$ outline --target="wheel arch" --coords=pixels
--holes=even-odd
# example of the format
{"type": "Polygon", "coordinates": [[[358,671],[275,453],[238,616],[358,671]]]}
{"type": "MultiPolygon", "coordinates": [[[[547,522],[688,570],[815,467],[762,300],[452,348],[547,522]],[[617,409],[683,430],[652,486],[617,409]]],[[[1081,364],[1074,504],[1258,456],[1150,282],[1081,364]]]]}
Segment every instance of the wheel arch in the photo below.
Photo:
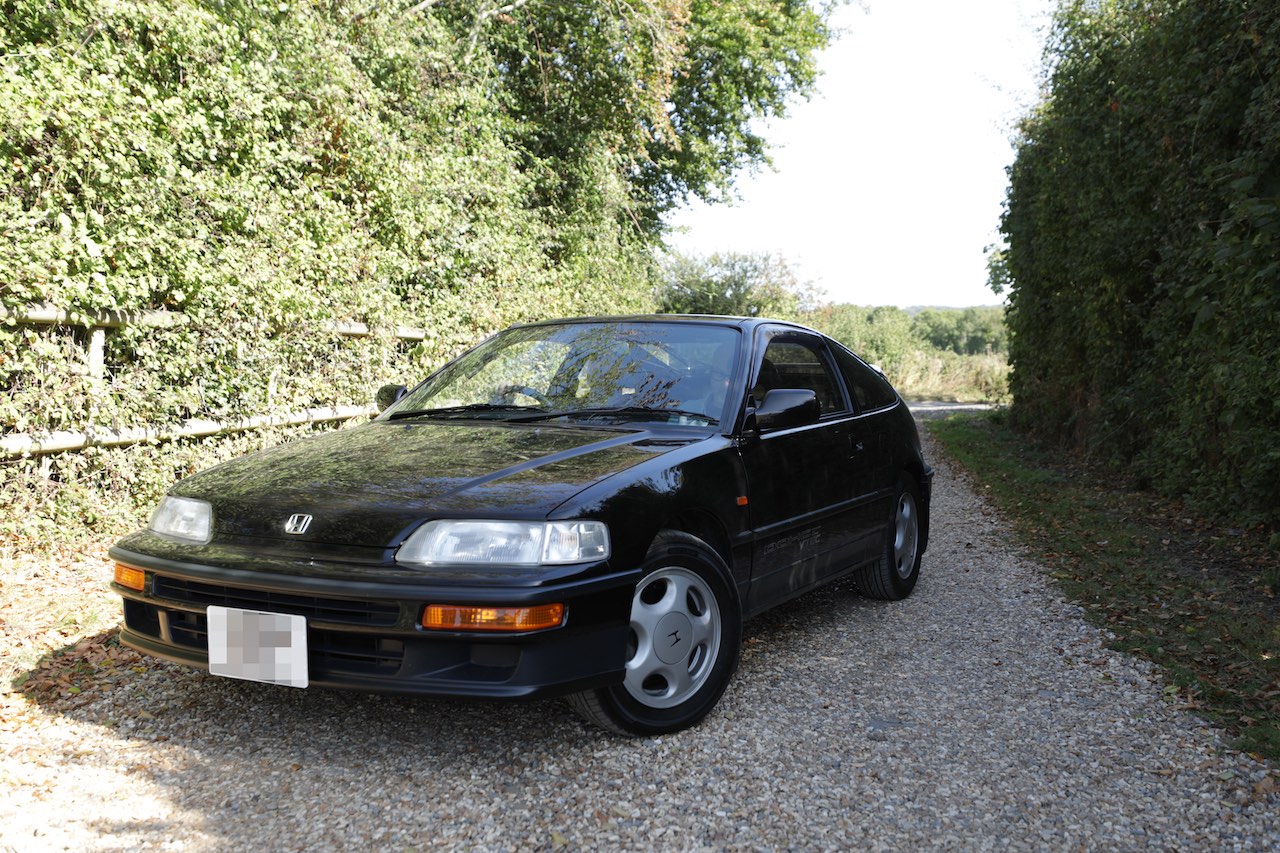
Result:
{"type": "Polygon", "coordinates": [[[932,489],[933,470],[922,458],[910,461],[903,474],[910,478],[916,489],[920,505],[920,528],[919,532],[920,540],[919,548],[922,553],[926,550],[929,543],[931,494],[932,489]]]}
{"type": "Polygon", "coordinates": [[[663,530],[672,530],[686,533],[699,539],[708,545],[721,559],[730,570],[731,575],[735,573],[729,534],[720,519],[709,510],[690,508],[680,511],[668,517],[660,528],[659,533],[663,530]]]}

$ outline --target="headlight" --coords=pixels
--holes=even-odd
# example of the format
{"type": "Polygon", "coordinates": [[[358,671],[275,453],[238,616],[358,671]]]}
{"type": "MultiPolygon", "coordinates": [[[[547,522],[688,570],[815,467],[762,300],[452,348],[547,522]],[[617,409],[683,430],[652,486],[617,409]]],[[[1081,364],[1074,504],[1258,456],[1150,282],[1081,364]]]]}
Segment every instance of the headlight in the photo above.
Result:
{"type": "Polygon", "coordinates": [[[409,536],[397,553],[396,562],[427,565],[440,564],[504,565],[526,566],[566,564],[605,559],[610,555],[608,529],[602,522],[593,521],[526,522],[438,520],[427,523],[409,536]]]}
{"type": "Polygon", "coordinates": [[[185,541],[204,544],[210,541],[212,525],[212,509],[210,504],[200,500],[171,496],[166,496],[154,512],[149,523],[149,528],[156,533],[185,541]]]}

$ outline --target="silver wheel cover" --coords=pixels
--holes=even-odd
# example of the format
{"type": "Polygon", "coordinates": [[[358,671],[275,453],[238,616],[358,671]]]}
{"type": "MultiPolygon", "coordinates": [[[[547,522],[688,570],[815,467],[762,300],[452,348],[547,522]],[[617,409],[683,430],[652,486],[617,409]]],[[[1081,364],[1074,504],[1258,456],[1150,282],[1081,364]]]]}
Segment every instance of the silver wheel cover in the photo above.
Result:
{"type": "Polygon", "coordinates": [[[906,579],[910,577],[914,569],[917,553],[919,534],[919,522],[915,498],[908,492],[904,492],[899,498],[895,521],[893,552],[896,572],[899,578],[906,579]]]}
{"type": "Polygon", "coordinates": [[[641,580],[633,596],[630,621],[631,634],[624,686],[635,700],[648,707],[661,709],[675,707],[692,697],[707,681],[718,657],[722,632],[720,610],[714,594],[707,582],[695,572],[679,567],[666,567],[652,573],[641,580]]]}

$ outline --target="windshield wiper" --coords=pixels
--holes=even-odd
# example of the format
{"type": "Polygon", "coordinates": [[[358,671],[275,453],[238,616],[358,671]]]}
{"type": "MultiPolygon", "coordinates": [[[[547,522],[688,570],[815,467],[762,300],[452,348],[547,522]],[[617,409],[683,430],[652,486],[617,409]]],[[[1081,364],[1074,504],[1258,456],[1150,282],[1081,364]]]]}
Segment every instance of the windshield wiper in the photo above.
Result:
{"type": "Polygon", "coordinates": [[[425,418],[440,417],[444,418],[466,416],[474,414],[511,413],[542,412],[541,407],[501,404],[476,403],[471,404],[438,408],[398,411],[391,414],[387,419],[394,420],[423,417],[425,418]]]}
{"type": "Polygon", "coordinates": [[[679,409],[638,406],[622,406],[620,407],[592,407],[539,413],[509,419],[516,422],[531,422],[561,418],[585,418],[618,417],[630,419],[655,419],[655,416],[696,418],[711,426],[717,424],[719,420],[703,413],[679,409]]]}

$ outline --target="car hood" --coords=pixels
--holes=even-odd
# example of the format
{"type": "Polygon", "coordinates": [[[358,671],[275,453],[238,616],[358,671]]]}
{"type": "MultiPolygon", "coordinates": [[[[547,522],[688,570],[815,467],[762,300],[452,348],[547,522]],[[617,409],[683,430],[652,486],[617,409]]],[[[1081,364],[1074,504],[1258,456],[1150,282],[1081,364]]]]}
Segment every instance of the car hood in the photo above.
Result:
{"type": "Polygon", "coordinates": [[[672,446],[667,440],[656,447],[646,431],[615,431],[561,426],[400,421],[376,422],[278,446],[224,464],[181,481],[172,494],[202,499],[214,505],[214,540],[243,536],[264,537],[293,541],[381,547],[393,547],[426,518],[444,517],[544,518],[559,505],[593,483],[627,469],[672,446]],[[285,534],[285,522],[296,514],[313,517],[302,534],[285,534]]]}

